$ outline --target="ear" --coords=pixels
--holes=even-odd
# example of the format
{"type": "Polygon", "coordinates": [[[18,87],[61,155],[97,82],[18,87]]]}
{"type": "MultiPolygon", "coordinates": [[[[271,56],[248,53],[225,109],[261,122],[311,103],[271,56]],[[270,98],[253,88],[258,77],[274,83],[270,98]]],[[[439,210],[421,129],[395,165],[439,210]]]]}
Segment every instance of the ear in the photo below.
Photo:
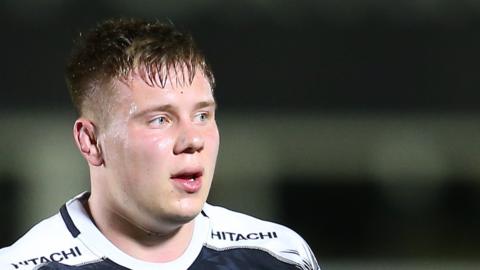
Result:
{"type": "Polygon", "coordinates": [[[78,118],[74,124],[73,133],[76,144],[82,155],[87,161],[91,165],[96,166],[100,166],[104,164],[103,156],[101,150],[98,140],[96,132],[96,128],[94,124],[91,120],[84,118],[78,118]]]}

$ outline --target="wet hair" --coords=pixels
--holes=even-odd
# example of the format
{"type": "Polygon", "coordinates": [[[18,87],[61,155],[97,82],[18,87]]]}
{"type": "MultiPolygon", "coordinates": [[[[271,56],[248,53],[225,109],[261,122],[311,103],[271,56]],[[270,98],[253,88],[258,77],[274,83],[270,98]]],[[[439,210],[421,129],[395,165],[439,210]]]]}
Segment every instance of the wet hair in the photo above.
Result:
{"type": "Polygon", "coordinates": [[[148,21],[136,19],[108,19],[84,34],[80,33],[75,43],[66,68],[66,80],[73,104],[80,116],[87,112],[102,113],[102,106],[109,106],[103,103],[113,95],[111,83],[115,80],[128,81],[136,74],[149,86],[165,87],[166,82],[170,81],[180,85],[191,84],[196,73],[199,69],[208,80],[213,90],[215,82],[213,74],[203,55],[195,44],[191,35],[180,31],[170,22],[148,21]]]}

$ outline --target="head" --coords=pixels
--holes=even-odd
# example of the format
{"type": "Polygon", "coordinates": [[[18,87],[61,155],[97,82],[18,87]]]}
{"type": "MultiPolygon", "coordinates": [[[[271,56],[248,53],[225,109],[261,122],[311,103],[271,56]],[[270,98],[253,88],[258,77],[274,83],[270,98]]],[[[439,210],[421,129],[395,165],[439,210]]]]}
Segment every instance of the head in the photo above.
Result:
{"type": "Polygon", "coordinates": [[[170,23],[150,22],[128,19],[107,20],[80,37],[67,66],[66,78],[73,103],[80,115],[74,125],[74,137],[80,151],[89,164],[93,197],[99,210],[118,216],[146,231],[158,233],[191,221],[200,211],[207,198],[213,176],[219,144],[219,137],[215,119],[215,103],[213,95],[214,79],[202,53],[196,47],[191,36],[179,31],[170,23]]]}

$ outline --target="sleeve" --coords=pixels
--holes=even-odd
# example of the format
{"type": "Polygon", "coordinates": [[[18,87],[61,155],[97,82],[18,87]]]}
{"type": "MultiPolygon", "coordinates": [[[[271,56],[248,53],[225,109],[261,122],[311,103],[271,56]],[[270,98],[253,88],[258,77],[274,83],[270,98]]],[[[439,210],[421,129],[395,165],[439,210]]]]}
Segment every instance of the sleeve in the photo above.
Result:
{"type": "Polygon", "coordinates": [[[304,270],[320,270],[319,264],[318,263],[316,259],[314,254],[309,246],[306,241],[302,239],[303,255],[303,264],[302,266],[304,270]]]}

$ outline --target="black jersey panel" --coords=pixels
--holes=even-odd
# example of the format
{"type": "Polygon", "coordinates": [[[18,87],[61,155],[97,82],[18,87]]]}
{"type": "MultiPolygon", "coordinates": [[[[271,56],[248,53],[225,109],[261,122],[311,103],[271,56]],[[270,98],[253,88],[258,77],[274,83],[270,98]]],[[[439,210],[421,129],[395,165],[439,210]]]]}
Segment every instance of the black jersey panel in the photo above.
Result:
{"type": "Polygon", "coordinates": [[[263,250],[248,248],[235,248],[224,250],[215,250],[204,246],[199,256],[189,269],[192,270],[233,270],[256,269],[274,270],[301,269],[301,268],[293,264],[287,263],[276,258],[269,253],[263,250]]]}
{"type": "Polygon", "coordinates": [[[95,262],[74,266],[66,265],[56,262],[49,263],[45,265],[40,267],[38,270],[130,270],[126,268],[112,262],[113,261],[107,260],[103,260],[101,261],[95,262]]]}
{"type": "MultiPolygon", "coordinates": [[[[284,262],[276,258],[267,252],[258,249],[242,248],[236,248],[220,251],[204,247],[203,248],[199,256],[195,261],[188,269],[191,270],[243,270],[247,269],[266,270],[285,270],[302,269],[295,265],[284,262]]],[[[98,262],[74,266],[70,266],[54,262],[47,264],[39,268],[39,270],[130,270],[109,260],[103,260],[98,262]]]]}

